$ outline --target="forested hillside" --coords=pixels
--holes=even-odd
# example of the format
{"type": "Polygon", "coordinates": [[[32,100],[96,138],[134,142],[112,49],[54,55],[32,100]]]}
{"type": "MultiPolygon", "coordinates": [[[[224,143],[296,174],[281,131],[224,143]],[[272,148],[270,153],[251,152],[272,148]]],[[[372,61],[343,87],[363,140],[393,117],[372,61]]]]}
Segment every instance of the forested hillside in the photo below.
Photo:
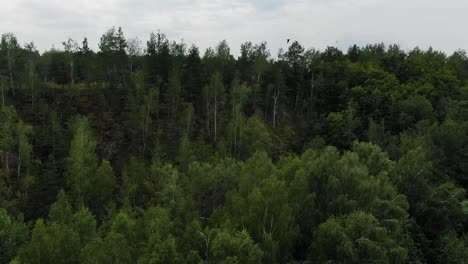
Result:
{"type": "Polygon", "coordinates": [[[205,51],[170,40],[162,33],[151,34],[148,40],[126,39],[121,28],[111,28],[102,35],[98,51],[91,50],[87,41],[65,40],[62,45],[40,54],[32,43],[23,44],[11,33],[2,34],[0,48],[0,263],[363,263],[467,263],[468,248],[468,59],[464,50],[448,55],[432,49],[404,51],[397,45],[352,46],[346,53],[332,46],[323,50],[307,49],[294,40],[285,49],[271,55],[266,43],[245,42],[236,58],[225,40],[205,51]]]}

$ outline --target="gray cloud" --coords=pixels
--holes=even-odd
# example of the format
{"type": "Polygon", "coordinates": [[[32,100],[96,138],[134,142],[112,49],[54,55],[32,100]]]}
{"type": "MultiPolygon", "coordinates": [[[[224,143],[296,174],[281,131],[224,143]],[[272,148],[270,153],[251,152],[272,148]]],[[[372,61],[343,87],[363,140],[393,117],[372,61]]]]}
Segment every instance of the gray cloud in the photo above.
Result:
{"type": "Polygon", "coordinates": [[[215,46],[222,38],[228,41],[234,54],[238,54],[240,43],[247,41],[258,42],[267,41],[273,55],[280,47],[286,48],[285,38],[297,39],[306,47],[324,48],[331,45],[345,49],[355,43],[362,45],[370,43],[383,42],[388,44],[397,43],[407,50],[416,46],[423,48],[431,47],[450,53],[458,49],[465,49],[468,42],[467,17],[464,13],[468,10],[468,1],[460,0],[302,0],[186,0],[99,0],[19,0],[3,3],[0,12],[0,32],[15,32],[21,42],[34,41],[41,52],[54,45],[59,48],[61,42],[70,37],[80,41],[86,36],[95,50],[101,34],[113,25],[122,26],[127,37],[138,37],[143,40],[147,39],[150,32],[160,30],[173,40],[183,39],[188,44],[194,43],[203,50],[210,46],[215,46]]]}

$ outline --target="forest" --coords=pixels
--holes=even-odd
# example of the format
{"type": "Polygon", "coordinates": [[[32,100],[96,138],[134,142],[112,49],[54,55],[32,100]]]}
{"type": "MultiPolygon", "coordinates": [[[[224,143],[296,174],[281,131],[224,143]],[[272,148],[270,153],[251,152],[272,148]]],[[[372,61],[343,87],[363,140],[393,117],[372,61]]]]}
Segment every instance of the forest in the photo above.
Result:
{"type": "Polygon", "coordinates": [[[234,56],[226,40],[202,52],[197,46],[171,40],[161,32],[151,33],[148,40],[127,39],[121,27],[112,27],[101,36],[97,51],[91,49],[86,38],[78,41],[70,38],[40,54],[33,42],[21,44],[14,33],[3,33],[0,45],[0,263],[121,263],[201,263],[466,263],[468,258],[468,57],[463,49],[449,55],[431,48],[404,50],[397,45],[372,44],[365,46],[352,45],[346,52],[332,46],[322,50],[305,47],[293,40],[273,55],[265,42],[241,44],[239,56],[234,56]]]}

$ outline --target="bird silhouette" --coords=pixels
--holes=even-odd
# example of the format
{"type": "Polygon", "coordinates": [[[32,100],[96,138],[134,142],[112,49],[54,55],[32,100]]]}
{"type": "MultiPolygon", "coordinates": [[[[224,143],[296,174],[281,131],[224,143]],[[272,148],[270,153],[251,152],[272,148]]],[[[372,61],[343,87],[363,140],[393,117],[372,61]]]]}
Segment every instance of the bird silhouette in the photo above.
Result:
{"type": "Polygon", "coordinates": [[[291,42],[290,41],[290,39],[287,39],[287,43],[291,42]]]}

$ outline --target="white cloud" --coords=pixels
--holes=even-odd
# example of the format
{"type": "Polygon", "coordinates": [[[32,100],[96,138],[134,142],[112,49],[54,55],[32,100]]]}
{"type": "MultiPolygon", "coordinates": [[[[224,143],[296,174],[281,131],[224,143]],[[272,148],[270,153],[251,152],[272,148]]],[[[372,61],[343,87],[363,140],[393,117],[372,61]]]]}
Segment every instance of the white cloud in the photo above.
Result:
{"type": "Polygon", "coordinates": [[[127,0],[20,0],[3,2],[0,12],[0,32],[15,32],[22,43],[34,40],[41,51],[50,48],[53,43],[56,47],[69,36],[80,41],[87,36],[92,47],[96,49],[101,34],[113,25],[122,26],[127,37],[138,37],[143,40],[147,39],[150,32],[159,29],[174,40],[182,39],[189,44],[194,43],[203,50],[209,46],[215,46],[222,38],[228,41],[234,54],[238,54],[240,43],[247,41],[258,42],[267,41],[273,55],[281,47],[286,48],[285,40],[289,38],[297,40],[307,48],[314,47],[322,49],[331,44],[345,49],[354,43],[363,44],[380,42],[389,43],[397,43],[408,49],[417,46],[424,48],[431,46],[449,53],[459,48],[466,48],[468,37],[466,26],[468,18],[464,13],[468,10],[468,1],[460,0],[337,0],[195,0],[139,0],[135,1],[127,0]]]}

